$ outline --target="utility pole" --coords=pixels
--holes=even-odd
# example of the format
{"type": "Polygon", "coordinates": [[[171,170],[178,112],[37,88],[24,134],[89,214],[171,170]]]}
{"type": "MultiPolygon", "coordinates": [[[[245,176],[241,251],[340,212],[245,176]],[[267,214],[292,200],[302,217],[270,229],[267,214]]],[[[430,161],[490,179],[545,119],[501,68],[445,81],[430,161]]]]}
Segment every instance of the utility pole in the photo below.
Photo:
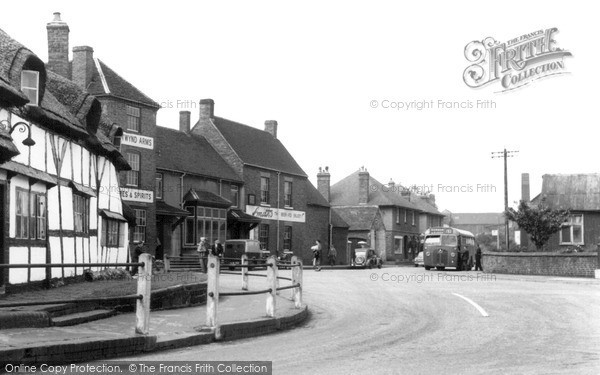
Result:
{"type": "MultiPolygon", "coordinates": [[[[506,212],[508,209],[508,190],[507,167],[507,157],[513,157],[520,151],[507,151],[505,147],[504,150],[500,152],[492,152],[492,158],[498,158],[503,157],[504,161],[504,211],[506,212]]],[[[505,236],[507,251],[510,249],[509,238],[509,221],[505,214],[505,236]]]]}

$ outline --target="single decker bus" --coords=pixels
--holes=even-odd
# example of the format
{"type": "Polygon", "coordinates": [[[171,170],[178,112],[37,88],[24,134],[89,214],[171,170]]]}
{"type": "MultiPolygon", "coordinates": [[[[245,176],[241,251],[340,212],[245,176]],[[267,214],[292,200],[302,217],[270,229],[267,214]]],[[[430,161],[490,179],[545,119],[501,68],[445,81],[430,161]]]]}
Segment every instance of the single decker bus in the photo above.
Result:
{"type": "Polygon", "coordinates": [[[475,239],[472,233],[464,230],[448,227],[433,227],[426,230],[424,240],[423,257],[425,270],[429,270],[434,267],[439,270],[443,270],[447,267],[453,267],[457,270],[471,270],[473,263],[473,257],[477,247],[475,239]]]}

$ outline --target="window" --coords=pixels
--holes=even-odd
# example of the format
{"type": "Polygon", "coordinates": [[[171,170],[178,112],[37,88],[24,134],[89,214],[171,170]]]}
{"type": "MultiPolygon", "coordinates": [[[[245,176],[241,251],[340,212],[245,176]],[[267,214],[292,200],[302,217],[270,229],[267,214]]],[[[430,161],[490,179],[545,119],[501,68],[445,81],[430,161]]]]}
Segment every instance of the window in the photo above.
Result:
{"type": "Polygon", "coordinates": [[[407,223],[407,211],[408,210],[404,209],[404,223],[407,223]]]}
{"type": "Polygon", "coordinates": [[[283,247],[284,251],[292,251],[292,227],[290,226],[286,226],[284,227],[283,240],[283,247]]]}
{"type": "Polygon", "coordinates": [[[126,223],[111,219],[103,218],[102,224],[102,228],[101,245],[108,247],[121,247],[125,246],[125,224],[126,223]]]}
{"type": "Polygon", "coordinates": [[[269,195],[270,189],[270,179],[267,177],[261,177],[261,204],[267,204],[267,206],[270,202],[269,197],[270,199],[270,193],[269,195]]]}
{"type": "Polygon", "coordinates": [[[127,158],[130,165],[132,169],[127,171],[126,178],[126,186],[138,186],[139,184],[140,159],[140,155],[136,153],[127,153],[127,158]]]}
{"type": "Polygon", "coordinates": [[[187,245],[195,245],[194,236],[194,212],[195,208],[192,206],[187,206],[186,205],[185,210],[189,211],[190,215],[186,217],[184,231],[184,239],[185,239],[184,243],[187,245]]]}
{"type": "Polygon", "coordinates": [[[140,108],[127,105],[126,107],[127,117],[127,129],[136,132],[140,133],[140,108]]]}
{"type": "Polygon", "coordinates": [[[39,72],[27,70],[23,70],[21,74],[21,91],[28,97],[29,101],[28,105],[38,106],[39,102],[39,72]]]}
{"type": "Polygon", "coordinates": [[[226,236],[226,210],[222,209],[202,207],[186,206],[185,209],[189,212],[189,216],[186,217],[184,228],[184,244],[187,246],[194,246],[199,242],[201,237],[206,237],[209,242],[212,243],[217,239],[224,243],[226,236]]]}
{"type": "Polygon", "coordinates": [[[415,218],[416,214],[415,216],[415,211],[411,211],[412,217],[412,224],[414,227],[415,223],[415,218]]]}
{"type": "Polygon", "coordinates": [[[398,206],[396,212],[397,213],[396,218],[396,224],[400,224],[401,209],[398,206]]]}
{"type": "Polygon", "coordinates": [[[133,242],[140,241],[145,241],[146,227],[147,223],[146,218],[146,210],[135,209],[136,221],[137,225],[134,229],[133,236],[133,242]]]}
{"type": "Polygon", "coordinates": [[[74,226],[75,233],[89,233],[89,198],[80,195],[74,194],[73,197],[74,226]]]}
{"type": "Polygon", "coordinates": [[[236,185],[231,185],[231,194],[230,196],[233,207],[239,207],[239,187],[236,185]]]}
{"type": "Polygon", "coordinates": [[[584,242],[583,237],[583,230],[584,226],[582,214],[572,214],[568,219],[563,225],[560,232],[560,244],[578,244],[583,245],[584,242]]]}
{"type": "Polygon", "coordinates": [[[259,239],[261,250],[268,250],[269,229],[269,225],[267,224],[261,224],[259,227],[259,239]]]}
{"type": "Polygon", "coordinates": [[[46,239],[46,198],[45,194],[30,192],[24,189],[16,188],[16,203],[15,238],[24,239],[46,239]]]}
{"type": "Polygon", "coordinates": [[[163,174],[161,173],[156,173],[155,182],[155,189],[156,189],[155,193],[156,199],[163,199],[163,174]]]}
{"type": "Polygon", "coordinates": [[[292,182],[290,181],[285,181],[284,184],[284,206],[288,207],[292,207],[292,182]]]}

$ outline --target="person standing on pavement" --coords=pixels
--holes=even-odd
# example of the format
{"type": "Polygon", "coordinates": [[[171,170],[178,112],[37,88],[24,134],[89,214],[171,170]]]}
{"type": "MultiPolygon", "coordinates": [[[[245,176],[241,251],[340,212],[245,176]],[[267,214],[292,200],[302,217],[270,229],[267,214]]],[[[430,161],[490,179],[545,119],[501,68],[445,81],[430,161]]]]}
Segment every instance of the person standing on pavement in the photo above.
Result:
{"type": "Polygon", "coordinates": [[[331,244],[329,251],[328,257],[330,266],[334,266],[336,263],[337,252],[334,246],[332,245],[331,244]]]}
{"type": "Polygon", "coordinates": [[[475,256],[476,264],[475,271],[477,271],[479,270],[483,272],[482,266],[481,263],[482,252],[480,246],[478,245],[475,256]]]}
{"type": "Polygon", "coordinates": [[[315,240],[315,245],[310,248],[313,252],[313,270],[314,268],[316,272],[321,270],[320,262],[321,252],[322,248],[320,240],[315,240]]]}
{"type": "MultiPolygon", "coordinates": [[[[144,251],[143,249],[144,243],[144,241],[139,241],[141,242],[137,242],[132,259],[132,263],[137,263],[139,262],[139,258],[144,251]]],[[[140,266],[134,266],[133,267],[131,275],[133,276],[137,275],[139,267],[140,266]]]]}
{"type": "Polygon", "coordinates": [[[215,256],[222,257],[223,253],[223,247],[219,240],[217,238],[214,243],[211,249],[211,254],[215,256]]]}
{"type": "Polygon", "coordinates": [[[199,256],[199,260],[201,267],[201,271],[205,273],[206,273],[207,267],[207,259],[209,248],[209,246],[206,237],[201,237],[200,243],[198,244],[197,251],[199,256]]]}

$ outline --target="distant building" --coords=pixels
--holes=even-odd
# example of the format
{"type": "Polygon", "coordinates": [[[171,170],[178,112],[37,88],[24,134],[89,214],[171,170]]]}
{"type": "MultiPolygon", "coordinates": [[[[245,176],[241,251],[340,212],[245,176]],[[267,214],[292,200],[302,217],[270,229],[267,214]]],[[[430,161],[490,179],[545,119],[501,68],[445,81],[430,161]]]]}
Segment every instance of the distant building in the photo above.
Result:
{"type": "Polygon", "coordinates": [[[560,231],[551,237],[546,246],[551,250],[579,246],[587,250],[596,250],[600,239],[600,174],[547,174],[542,176],[543,181],[541,193],[532,199],[532,204],[537,204],[543,199],[552,209],[566,209],[570,210],[569,218],[560,231]]]}
{"type": "Polygon", "coordinates": [[[494,230],[504,230],[505,222],[504,215],[501,213],[453,213],[448,211],[447,218],[447,224],[452,227],[469,231],[475,235],[475,236],[485,234],[491,235],[494,230]]]}
{"type": "MultiPolygon", "coordinates": [[[[386,261],[411,261],[416,254],[418,245],[419,235],[431,226],[438,226],[442,224],[443,215],[435,208],[434,197],[422,197],[412,193],[409,189],[391,182],[385,185],[372,178],[364,167],[330,187],[325,183],[318,182],[319,189],[326,197],[329,190],[330,203],[336,212],[350,225],[349,232],[349,238],[352,250],[356,249],[358,242],[365,241],[386,261]]],[[[322,174],[318,174],[318,179],[322,178],[322,174]]]]}

